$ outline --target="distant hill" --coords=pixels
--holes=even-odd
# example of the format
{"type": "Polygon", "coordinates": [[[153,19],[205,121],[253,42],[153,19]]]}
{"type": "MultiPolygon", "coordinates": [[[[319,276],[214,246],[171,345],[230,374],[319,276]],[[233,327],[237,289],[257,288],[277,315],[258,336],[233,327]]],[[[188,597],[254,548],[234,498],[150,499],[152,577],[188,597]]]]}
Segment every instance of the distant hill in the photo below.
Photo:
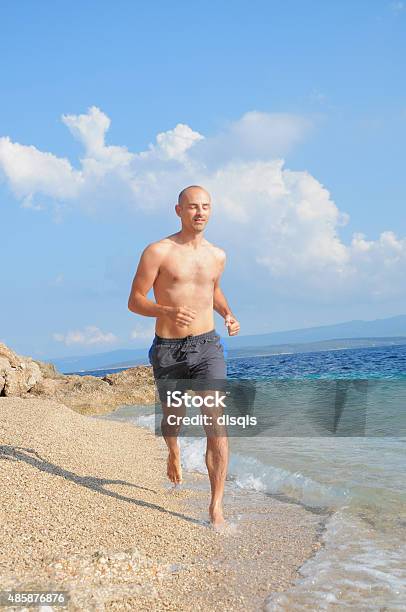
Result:
{"type": "Polygon", "coordinates": [[[406,315],[400,315],[394,317],[369,321],[356,320],[332,325],[327,325],[315,327],[278,332],[273,332],[259,335],[243,336],[238,336],[232,339],[233,345],[233,349],[250,346],[263,346],[287,343],[293,343],[316,342],[325,340],[340,339],[397,337],[406,337],[406,315]]]}
{"type": "Polygon", "coordinates": [[[82,370],[93,370],[120,367],[124,367],[119,364],[125,363],[125,366],[147,364],[147,355],[149,348],[142,348],[140,349],[120,349],[91,355],[79,356],[74,356],[66,358],[44,359],[42,360],[53,363],[58,370],[63,373],[78,372],[82,370]]]}
{"type": "Polygon", "coordinates": [[[228,350],[227,358],[234,358],[282,354],[293,353],[300,353],[320,351],[337,350],[360,348],[367,348],[385,346],[406,345],[406,337],[378,338],[354,338],[325,340],[317,342],[260,346],[245,347],[238,349],[228,350]]]}
{"type": "MultiPolygon", "coordinates": [[[[228,358],[252,355],[260,355],[287,352],[305,352],[310,351],[401,344],[406,344],[406,315],[371,321],[355,320],[339,324],[269,333],[259,335],[224,337],[223,340],[228,350],[228,358]]],[[[66,373],[90,370],[128,367],[148,363],[148,347],[139,349],[121,349],[90,355],[74,356],[67,358],[52,358],[44,360],[54,364],[59,371],[66,373]]]]}

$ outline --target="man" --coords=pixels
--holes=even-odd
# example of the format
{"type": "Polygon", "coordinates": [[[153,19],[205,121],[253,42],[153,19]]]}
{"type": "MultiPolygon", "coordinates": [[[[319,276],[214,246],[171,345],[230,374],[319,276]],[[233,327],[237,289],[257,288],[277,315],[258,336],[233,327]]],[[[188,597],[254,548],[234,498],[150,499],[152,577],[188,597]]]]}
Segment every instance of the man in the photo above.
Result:
{"type": "MultiPolygon", "coordinates": [[[[226,377],[226,367],[222,345],[214,327],[214,310],[224,317],[229,336],[237,335],[241,327],[233,314],[219,285],[220,278],[225,266],[226,255],[223,250],[208,242],[203,235],[211,213],[211,199],[209,193],[201,186],[193,185],[181,190],[175,210],[181,221],[181,230],[146,247],[141,256],[129,296],[128,307],[132,312],[145,316],[156,317],[155,337],[149,353],[155,379],[217,379],[226,377]],[[152,286],[156,302],[150,300],[146,297],[152,286]]],[[[207,435],[206,462],[211,486],[210,519],[214,527],[224,524],[222,504],[228,461],[228,441],[225,435],[207,435]]],[[[182,481],[179,444],[177,438],[179,425],[169,424],[167,420],[168,410],[163,400],[162,432],[168,448],[167,476],[176,485],[182,481]]]]}

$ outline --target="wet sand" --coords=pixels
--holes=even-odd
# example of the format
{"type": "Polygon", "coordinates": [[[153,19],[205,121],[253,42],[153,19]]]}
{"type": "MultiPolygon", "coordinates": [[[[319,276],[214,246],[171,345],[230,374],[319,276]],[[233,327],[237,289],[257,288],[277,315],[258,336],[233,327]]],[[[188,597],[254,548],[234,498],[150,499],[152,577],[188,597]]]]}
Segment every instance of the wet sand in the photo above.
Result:
{"type": "Polygon", "coordinates": [[[0,589],[65,590],[70,594],[69,610],[178,610],[261,610],[270,592],[286,590],[299,576],[299,567],[318,550],[325,517],[292,503],[237,489],[228,482],[225,503],[225,513],[230,525],[228,533],[217,533],[207,525],[208,485],[206,476],[186,472],[184,486],[174,490],[166,479],[166,448],[164,442],[152,433],[129,423],[87,417],[53,400],[0,398],[0,480],[2,492],[0,510],[1,537],[0,560],[0,589]]]}

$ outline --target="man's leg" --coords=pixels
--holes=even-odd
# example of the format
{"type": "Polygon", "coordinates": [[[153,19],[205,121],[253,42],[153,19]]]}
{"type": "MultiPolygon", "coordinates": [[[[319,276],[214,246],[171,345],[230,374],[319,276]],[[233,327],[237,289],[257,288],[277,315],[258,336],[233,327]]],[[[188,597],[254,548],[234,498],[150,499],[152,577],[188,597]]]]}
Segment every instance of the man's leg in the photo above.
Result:
{"type": "Polygon", "coordinates": [[[225,482],[227,474],[228,460],[228,440],[227,435],[223,436],[214,435],[216,436],[207,436],[206,461],[211,487],[211,500],[209,508],[209,512],[211,521],[214,525],[220,525],[224,523],[223,508],[222,504],[223,500],[225,482]]]}
{"type": "MultiPolygon", "coordinates": [[[[214,526],[221,526],[224,522],[223,507],[223,497],[228,465],[229,453],[228,439],[226,427],[218,422],[218,417],[222,416],[223,412],[221,407],[208,408],[203,406],[201,412],[209,417],[208,423],[204,425],[207,441],[205,459],[209,477],[211,489],[211,499],[209,507],[210,520],[214,526]]],[[[198,392],[202,397],[214,395],[214,391],[198,392]]]]}
{"type": "Polygon", "coordinates": [[[186,356],[183,361],[179,360],[179,347],[175,341],[169,345],[161,342],[153,344],[149,352],[150,361],[153,367],[154,377],[162,408],[161,431],[168,449],[167,470],[167,475],[170,481],[176,485],[182,481],[182,477],[180,455],[180,448],[178,442],[178,437],[182,424],[173,417],[185,417],[186,411],[183,401],[180,407],[167,405],[168,397],[168,393],[177,390],[179,380],[189,377],[189,372],[186,361],[186,356]]]}
{"type": "Polygon", "coordinates": [[[168,407],[167,408],[166,401],[161,402],[163,413],[161,424],[161,430],[168,449],[167,470],[167,475],[170,481],[176,485],[182,483],[182,474],[180,456],[180,449],[178,441],[178,436],[181,428],[181,424],[177,422],[173,423],[174,417],[184,417],[186,413],[186,407],[182,404],[180,408],[168,407]],[[168,424],[168,416],[170,421],[168,424]]]}
{"type": "MultiPolygon", "coordinates": [[[[202,414],[207,414],[211,419],[208,424],[204,426],[207,438],[205,459],[211,487],[211,498],[209,508],[210,520],[214,526],[221,526],[224,522],[223,509],[222,505],[228,465],[229,447],[226,427],[218,423],[217,419],[223,414],[222,406],[208,407],[202,405],[201,410],[202,414]]],[[[227,369],[220,337],[214,332],[203,342],[198,342],[196,347],[198,355],[191,369],[191,377],[199,382],[193,388],[200,389],[197,394],[202,396],[215,394],[214,388],[220,391],[224,386],[220,381],[227,379],[227,369]]]]}

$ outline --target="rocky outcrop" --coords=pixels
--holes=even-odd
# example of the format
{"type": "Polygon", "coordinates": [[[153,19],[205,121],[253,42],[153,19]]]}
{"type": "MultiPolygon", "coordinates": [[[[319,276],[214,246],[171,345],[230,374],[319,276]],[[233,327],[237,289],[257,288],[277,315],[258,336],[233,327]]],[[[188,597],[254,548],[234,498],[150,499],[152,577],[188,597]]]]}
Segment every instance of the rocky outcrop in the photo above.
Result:
{"type": "Polygon", "coordinates": [[[55,367],[52,363],[42,362],[38,360],[33,360],[39,367],[44,378],[64,378],[65,375],[57,371],[55,367]]]}
{"type": "Polygon", "coordinates": [[[153,404],[155,399],[155,386],[151,367],[141,366],[130,368],[120,372],[101,377],[60,374],[52,364],[31,359],[33,358],[18,355],[4,344],[0,343],[0,396],[10,396],[26,398],[39,397],[57,400],[62,403],[81,413],[90,414],[98,414],[110,412],[121,405],[144,404],[153,404]]]}
{"type": "Polygon", "coordinates": [[[30,391],[43,377],[41,370],[37,363],[29,357],[20,356],[15,353],[8,347],[0,342],[0,395],[7,396],[21,396],[25,393],[30,391]]]}

